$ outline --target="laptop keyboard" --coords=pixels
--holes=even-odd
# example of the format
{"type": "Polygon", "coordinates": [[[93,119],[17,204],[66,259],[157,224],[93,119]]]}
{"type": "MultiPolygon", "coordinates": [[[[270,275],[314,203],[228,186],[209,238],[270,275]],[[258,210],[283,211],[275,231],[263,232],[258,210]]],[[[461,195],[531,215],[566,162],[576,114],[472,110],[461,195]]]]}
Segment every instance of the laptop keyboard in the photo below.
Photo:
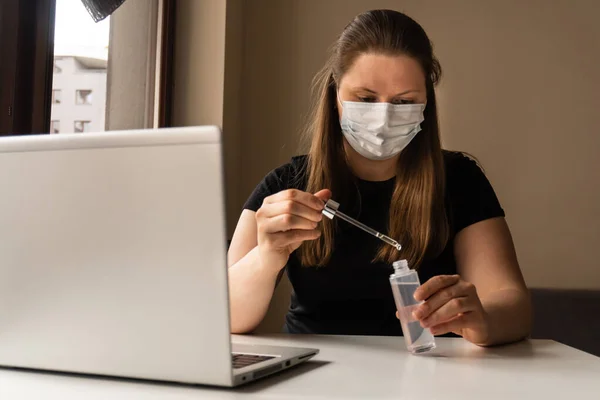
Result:
{"type": "Polygon", "coordinates": [[[244,354],[234,353],[232,355],[233,369],[237,369],[245,367],[261,362],[273,359],[276,357],[259,355],[244,354]]]}

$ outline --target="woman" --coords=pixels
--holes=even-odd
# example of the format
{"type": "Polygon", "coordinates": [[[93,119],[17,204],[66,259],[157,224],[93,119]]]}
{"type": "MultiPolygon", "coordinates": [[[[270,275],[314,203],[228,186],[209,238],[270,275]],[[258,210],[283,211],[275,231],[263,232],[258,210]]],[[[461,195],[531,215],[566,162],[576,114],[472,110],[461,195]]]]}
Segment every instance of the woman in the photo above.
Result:
{"type": "Polygon", "coordinates": [[[437,110],[434,88],[441,76],[441,68],[433,53],[431,43],[420,25],[404,14],[388,10],[377,10],[358,15],[344,30],[335,45],[330,59],[317,80],[318,98],[310,131],[312,143],[308,156],[294,158],[265,177],[248,200],[238,223],[228,255],[232,331],[238,333],[251,332],[264,317],[279,278],[285,269],[293,286],[291,305],[286,317],[285,332],[296,333],[382,335],[402,335],[389,282],[393,261],[404,258],[417,270],[423,284],[415,294],[416,300],[425,300],[412,315],[436,335],[455,333],[473,343],[484,346],[519,340],[528,334],[530,327],[530,303],[502,208],[488,180],[474,161],[460,153],[443,151],[440,146],[437,110]],[[326,201],[331,197],[341,204],[340,210],[399,241],[404,246],[400,252],[341,220],[323,220],[321,212],[326,201]]]}

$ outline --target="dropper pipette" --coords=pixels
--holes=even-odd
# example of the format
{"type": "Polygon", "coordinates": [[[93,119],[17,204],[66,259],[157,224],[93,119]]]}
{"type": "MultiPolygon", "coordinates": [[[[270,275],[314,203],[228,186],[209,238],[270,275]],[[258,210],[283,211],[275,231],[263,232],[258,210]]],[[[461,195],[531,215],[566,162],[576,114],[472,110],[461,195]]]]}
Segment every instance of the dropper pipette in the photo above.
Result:
{"type": "Polygon", "coordinates": [[[383,234],[350,217],[343,213],[338,210],[340,204],[332,200],[328,200],[322,212],[324,215],[330,219],[333,219],[333,217],[337,217],[351,224],[376,237],[386,243],[394,247],[399,251],[400,251],[402,247],[400,243],[386,235],[383,234]]]}

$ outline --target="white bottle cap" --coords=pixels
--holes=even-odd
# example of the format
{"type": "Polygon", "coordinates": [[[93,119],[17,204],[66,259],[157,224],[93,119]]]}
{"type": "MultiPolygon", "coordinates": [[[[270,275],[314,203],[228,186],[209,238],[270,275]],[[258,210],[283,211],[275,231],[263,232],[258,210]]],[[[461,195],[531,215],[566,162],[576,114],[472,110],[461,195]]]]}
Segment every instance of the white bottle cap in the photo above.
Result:
{"type": "Polygon", "coordinates": [[[393,266],[396,271],[405,271],[409,269],[408,263],[407,260],[403,259],[404,260],[399,260],[393,263],[393,266]]]}

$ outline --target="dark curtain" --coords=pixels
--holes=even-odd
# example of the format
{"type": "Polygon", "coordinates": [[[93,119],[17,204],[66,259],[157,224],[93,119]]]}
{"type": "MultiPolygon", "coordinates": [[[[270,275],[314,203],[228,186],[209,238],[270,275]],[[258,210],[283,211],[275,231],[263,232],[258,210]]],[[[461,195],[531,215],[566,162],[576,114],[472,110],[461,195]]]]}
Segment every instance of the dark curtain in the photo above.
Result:
{"type": "Polygon", "coordinates": [[[81,0],[84,5],[96,23],[104,19],[113,13],[117,8],[123,4],[125,0],[81,0]]]}

